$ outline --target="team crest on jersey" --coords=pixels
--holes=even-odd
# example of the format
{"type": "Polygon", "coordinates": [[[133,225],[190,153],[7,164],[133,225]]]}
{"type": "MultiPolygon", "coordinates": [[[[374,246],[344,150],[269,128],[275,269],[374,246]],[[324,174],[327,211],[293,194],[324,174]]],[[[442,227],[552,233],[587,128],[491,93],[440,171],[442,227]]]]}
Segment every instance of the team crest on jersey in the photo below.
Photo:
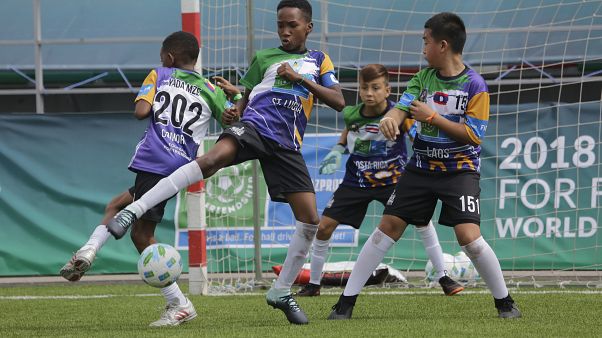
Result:
{"type": "Polygon", "coordinates": [[[303,62],[302,60],[292,60],[294,61],[289,61],[289,64],[293,70],[297,73],[301,73],[300,72],[303,62]]]}
{"type": "Polygon", "coordinates": [[[439,136],[438,133],[438,128],[430,124],[425,123],[421,123],[421,127],[420,134],[428,136],[436,137],[439,136]]]}
{"type": "Polygon", "coordinates": [[[444,105],[446,105],[448,101],[448,94],[441,92],[436,92],[433,97],[433,100],[435,104],[444,105]]]}

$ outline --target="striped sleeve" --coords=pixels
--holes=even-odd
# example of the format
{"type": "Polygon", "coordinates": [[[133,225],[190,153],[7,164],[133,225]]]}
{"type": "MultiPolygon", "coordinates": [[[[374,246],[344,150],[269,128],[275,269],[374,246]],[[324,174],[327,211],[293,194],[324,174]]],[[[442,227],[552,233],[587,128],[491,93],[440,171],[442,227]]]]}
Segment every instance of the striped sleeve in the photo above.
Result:
{"type": "Polygon", "coordinates": [[[468,103],[466,110],[466,114],[465,127],[471,140],[476,144],[480,144],[485,135],[488,123],[490,110],[490,98],[488,92],[484,91],[474,95],[468,103]]]}

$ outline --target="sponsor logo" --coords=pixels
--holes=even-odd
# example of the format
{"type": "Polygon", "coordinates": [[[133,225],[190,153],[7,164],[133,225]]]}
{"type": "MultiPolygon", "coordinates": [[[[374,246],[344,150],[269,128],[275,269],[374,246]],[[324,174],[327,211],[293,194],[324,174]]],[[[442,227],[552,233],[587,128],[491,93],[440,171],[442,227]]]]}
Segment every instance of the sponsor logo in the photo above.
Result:
{"type": "Polygon", "coordinates": [[[207,211],[213,216],[226,216],[240,210],[252,202],[253,190],[253,177],[242,174],[251,166],[251,162],[246,162],[239,165],[227,167],[220,170],[216,177],[206,181],[206,190],[207,194],[206,207],[207,211]]]}
{"type": "Polygon", "coordinates": [[[392,205],[395,199],[396,195],[396,192],[395,189],[389,198],[386,205],[388,206],[392,205]]]}
{"type": "Polygon", "coordinates": [[[147,95],[154,86],[154,84],[148,84],[141,87],[138,93],[138,96],[147,95]]]}
{"type": "Polygon", "coordinates": [[[245,133],[244,127],[231,127],[230,130],[235,134],[238,136],[240,136],[245,133]]]}

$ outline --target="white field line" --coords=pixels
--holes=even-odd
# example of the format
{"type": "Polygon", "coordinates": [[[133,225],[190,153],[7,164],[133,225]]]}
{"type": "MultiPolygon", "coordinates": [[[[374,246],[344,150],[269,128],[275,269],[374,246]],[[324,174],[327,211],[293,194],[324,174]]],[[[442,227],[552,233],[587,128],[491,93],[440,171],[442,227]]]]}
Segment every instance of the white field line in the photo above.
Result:
{"type": "MultiPolygon", "coordinates": [[[[29,295],[17,296],[0,296],[0,300],[26,300],[65,299],[79,300],[84,299],[100,299],[109,298],[132,297],[157,297],[162,295],[157,293],[155,294],[144,294],[122,295],[107,294],[101,295],[71,295],[49,296],[33,296],[29,295]]],[[[544,295],[555,294],[572,294],[595,295],[602,295],[602,290],[516,290],[511,290],[512,294],[544,295]]],[[[435,291],[368,291],[362,292],[362,295],[421,295],[442,296],[441,291],[437,290],[435,291]]],[[[264,296],[265,293],[250,292],[246,293],[229,293],[209,295],[213,297],[226,296],[264,296]]],[[[459,296],[463,295],[480,294],[489,294],[490,292],[486,290],[464,290],[459,296]]],[[[340,291],[335,292],[329,291],[320,293],[324,295],[339,295],[340,291]]]]}

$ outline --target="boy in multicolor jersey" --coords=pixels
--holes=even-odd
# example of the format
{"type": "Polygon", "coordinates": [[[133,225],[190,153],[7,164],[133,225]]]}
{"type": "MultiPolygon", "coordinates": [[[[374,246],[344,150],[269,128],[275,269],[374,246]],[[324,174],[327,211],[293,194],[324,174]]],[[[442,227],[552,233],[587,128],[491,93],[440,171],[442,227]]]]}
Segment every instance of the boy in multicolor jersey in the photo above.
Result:
{"type": "MultiPolygon", "coordinates": [[[[246,88],[244,96],[238,103],[239,111],[243,112],[241,119],[225,129],[212,149],[195,161],[184,165],[159,183],[140,199],[123,210],[108,224],[109,231],[117,238],[121,237],[132,223],[148,209],[190,184],[213,175],[221,168],[254,159],[259,159],[271,199],[275,201],[288,202],[296,219],[296,228],[292,237],[281,273],[265,297],[268,304],[283,311],[290,322],[296,324],[308,324],[307,317],[292,296],[290,289],[305,260],[319,223],[314,190],[306,165],[300,151],[304,133],[313,105],[314,96],[337,111],[343,110],[344,100],[334,72],[334,67],[328,55],[323,52],[306,49],[306,38],[313,28],[311,4],[304,0],[284,0],[277,5],[277,24],[281,47],[259,50],[252,61],[246,74],[240,81],[246,88]]],[[[236,120],[237,116],[228,115],[236,120]]]]}
{"type": "MultiPolygon", "coordinates": [[[[350,156],[346,164],[345,177],[324,210],[312,248],[311,258],[310,281],[296,295],[301,296],[318,296],[320,292],[320,283],[329,245],[329,241],[334,231],[340,223],[348,224],[359,230],[366,213],[368,205],[373,201],[378,201],[384,205],[391,195],[407,161],[406,132],[398,134],[395,140],[387,140],[378,128],[379,120],[396,104],[388,99],[391,90],[387,68],[379,64],[370,64],[362,68],[359,74],[359,94],[362,102],[358,105],[345,107],[343,111],[345,126],[338,143],[325,158],[320,167],[320,174],[332,174],[338,169],[342,153],[348,148],[350,156]]],[[[446,295],[452,295],[462,291],[463,287],[445,274],[443,254],[434,226],[429,220],[427,225],[422,224],[416,228],[421,237],[429,257],[433,263],[435,273],[434,278],[438,281],[446,295]]],[[[404,128],[407,132],[412,125],[413,120],[407,119],[404,128]]]]}
{"type": "MultiPolygon", "coordinates": [[[[160,56],[163,67],[152,70],[146,78],[136,98],[135,115],[138,119],[150,118],[149,124],[142,139],[138,144],[129,166],[130,170],[136,173],[135,185],[132,189],[119,195],[108,204],[103,224],[108,224],[109,215],[114,214],[121,208],[142,196],[163,178],[170,174],[179,167],[195,158],[201,141],[205,135],[211,118],[221,121],[223,112],[227,110],[230,115],[233,110],[223,90],[215,87],[206,79],[194,71],[199,49],[198,41],[193,34],[182,32],[174,32],[163,41],[160,56]]],[[[71,281],[77,281],[90,267],[97,253],[110,236],[107,226],[99,225],[94,231],[89,240],[60,271],[61,275],[71,281]]],[[[176,282],[160,290],[167,301],[166,308],[160,319],[149,325],[154,327],[167,326],[174,326],[193,319],[197,315],[193,304],[184,295],[176,282]]],[[[132,225],[131,238],[139,253],[155,242],[154,231],[163,216],[166,200],[147,211],[132,225]]]]}
{"type": "Polygon", "coordinates": [[[463,63],[462,52],[466,36],[464,23],[457,15],[450,13],[440,13],[426,21],[423,34],[424,46],[423,53],[430,66],[418,72],[410,81],[398,104],[383,117],[380,123],[380,129],[387,139],[393,140],[400,134],[399,127],[408,116],[419,122],[413,144],[414,152],[385,208],[379,227],[374,231],[363,247],[344,291],[328,319],[350,319],[357,297],[370,274],[382,260],[389,249],[401,236],[408,224],[424,224],[432,217],[438,199],[443,203],[438,223],[453,227],[458,241],[462,249],[471,260],[491,291],[500,318],[516,318],[522,316],[507,290],[499,262],[494,252],[481,236],[480,229],[479,183],[480,173],[480,144],[484,136],[489,116],[489,96],[487,87],[482,77],[463,63]]]}

